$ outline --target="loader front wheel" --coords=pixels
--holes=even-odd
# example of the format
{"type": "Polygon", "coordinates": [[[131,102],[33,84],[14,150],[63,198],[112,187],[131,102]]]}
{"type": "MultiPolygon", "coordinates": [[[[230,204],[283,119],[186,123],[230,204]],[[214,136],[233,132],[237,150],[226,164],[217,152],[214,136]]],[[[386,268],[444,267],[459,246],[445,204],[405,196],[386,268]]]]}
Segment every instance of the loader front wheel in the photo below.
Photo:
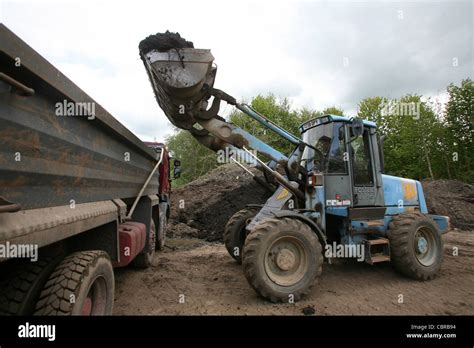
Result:
{"type": "Polygon", "coordinates": [[[322,271],[323,258],[321,245],[315,233],[304,222],[291,218],[283,218],[281,219],[268,219],[259,223],[247,237],[243,252],[243,265],[245,277],[249,283],[259,295],[273,302],[289,302],[298,301],[302,296],[306,295],[317,280],[322,271]]]}
{"type": "Polygon", "coordinates": [[[443,242],[435,222],[429,217],[417,212],[401,214],[393,218],[389,226],[388,234],[390,242],[391,260],[396,270],[402,274],[411,278],[419,280],[430,280],[434,278],[439,271],[443,258],[443,242]]]}
{"type": "Polygon", "coordinates": [[[247,234],[246,227],[249,222],[256,216],[260,209],[261,208],[255,207],[249,207],[239,211],[232,216],[227,223],[225,227],[223,236],[224,238],[224,243],[227,250],[231,257],[234,258],[239,264],[243,263],[241,257],[243,248],[247,234]]]}

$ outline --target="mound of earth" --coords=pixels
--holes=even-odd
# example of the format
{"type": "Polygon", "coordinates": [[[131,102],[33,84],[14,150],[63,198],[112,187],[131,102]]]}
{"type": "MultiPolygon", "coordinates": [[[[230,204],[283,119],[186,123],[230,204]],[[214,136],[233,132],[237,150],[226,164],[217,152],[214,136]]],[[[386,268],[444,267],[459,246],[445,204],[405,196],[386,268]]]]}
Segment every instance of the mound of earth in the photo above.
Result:
{"type": "Polygon", "coordinates": [[[451,226],[464,230],[470,230],[474,229],[474,186],[457,180],[439,180],[429,181],[427,180],[422,182],[429,213],[439,215],[450,216],[451,226]]]}
{"type": "MultiPolygon", "coordinates": [[[[241,168],[234,164],[229,164],[218,167],[202,177],[182,187],[173,189],[171,216],[167,234],[171,237],[190,238],[198,238],[210,241],[223,241],[222,235],[225,225],[232,215],[243,208],[248,204],[264,204],[270,193],[256,183],[249,174],[244,172],[241,168]]],[[[255,170],[256,175],[261,175],[259,171],[255,170]]]]}
{"type": "MultiPolygon", "coordinates": [[[[182,187],[173,189],[171,216],[167,232],[170,237],[181,238],[197,238],[206,240],[211,242],[223,240],[222,236],[225,225],[232,215],[243,208],[248,204],[264,204],[269,195],[267,191],[254,181],[251,176],[234,164],[228,164],[217,168],[200,178],[182,187]]],[[[422,181],[429,213],[450,216],[452,227],[464,230],[474,230],[474,186],[455,180],[422,181]]],[[[259,171],[255,170],[256,175],[262,175],[259,171]]]]}

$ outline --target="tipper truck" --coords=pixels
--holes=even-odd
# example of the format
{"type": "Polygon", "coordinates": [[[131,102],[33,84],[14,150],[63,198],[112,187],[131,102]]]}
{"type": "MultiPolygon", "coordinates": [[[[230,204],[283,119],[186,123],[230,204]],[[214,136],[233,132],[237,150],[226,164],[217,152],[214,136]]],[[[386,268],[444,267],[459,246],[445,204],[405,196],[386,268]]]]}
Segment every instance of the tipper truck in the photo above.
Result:
{"type": "Polygon", "coordinates": [[[6,27],[0,24],[0,314],[27,315],[89,315],[112,314],[114,299],[114,267],[123,267],[132,264],[138,267],[149,267],[156,249],[164,246],[164,231],[170,210],[169,155],[164,144],[145,144],[77,86],[6,27]]]}

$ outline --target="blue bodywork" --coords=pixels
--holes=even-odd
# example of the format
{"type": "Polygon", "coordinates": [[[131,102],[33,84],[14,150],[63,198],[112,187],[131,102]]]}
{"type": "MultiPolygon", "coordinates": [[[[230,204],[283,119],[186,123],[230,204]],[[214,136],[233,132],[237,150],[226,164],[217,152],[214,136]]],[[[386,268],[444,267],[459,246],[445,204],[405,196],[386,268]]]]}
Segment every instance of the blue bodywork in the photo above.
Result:
{"type": "MultiPolygon", "coordinates": [[[[421,183],[415,180],[382,174],[383,194],[384,198],[383,205],[386,209],[384,218],[380,222],[380,226],[368,226],[367,221],[361,220],[353,220],[348,222],[351,228],[355,231],[363,235],[365,230],[377,230],[382,234],[386,234],[389,224],[394,216],[407,212],[418,211],[424,214],[428,214],[428,211],[421,183]]],[[[327,114],[303,123],[299,128],[302,133],[317,126],[333,122],[341,122],[352,123],[352,118],[336,115],[327,114]]],[[[326,214],[345,219],[349,218],[349,206],[325,206],[325,210],[326,214]]],[[[318,187],[311,194],[307,195],[306,202],[306,206],[314,206],[315,201],[325,203],[324,187],[318,187]]],[[[449,218],[445,216],[429,215],[437,224],[440,233],[446,233],[449,229],[449,218]]],[[[363,120],[363,125],[367,127],[376,128],[376,124],[373,121],[363,120]]],[[[348,239],[353,239],[346,232],[346,226],[340,226],[340,235],[346,235],[348,239]]],[[[323,214],[320,223],[326,230],[326,222],[323,214]]],[[[348,242],[356,242],[354,240],[348,242]]]]}
{"type": "MultiPolygon", "coordinates": [[[[418,211],[424,214],[428,214],[428,211],[421,183],[419,181],[383,174],[382,177],[384,192],[384,205],[386,208],[383,224],[379,226],[373,226],[369,227],[367,221],[363,220],[352,220],[350,223],[353,230],[362,233],[370,228],[372,230],[378,230],[381,234],[385,234],[388,230],[389,224],[394,216],[405,212],[418,211]]],[[[445,216],[433,215],[428,215],[437,223],[440,233],[446,233],[449,228],[449,218],[445,216]]],[[[349,207],[327,207],[325,213],[340,217],[349,217],[349,207]]]]}
{"type": "MultiPolygon", "coordinates": [[[[406,212],[412,211],[416,209],[423,214],[428,214],[428,211],[421,183],[415,180],[397,177],[384,174],[383,173],[382,178],[384,190],[384,198],[385,206],[387,207],[385,220],[390,222],[391,216],[406,212]]],[[[436,222],[441,233],[445,233],[449,228],[449,218],[445,216],[433,215],[429,216],[436,222]]]]}

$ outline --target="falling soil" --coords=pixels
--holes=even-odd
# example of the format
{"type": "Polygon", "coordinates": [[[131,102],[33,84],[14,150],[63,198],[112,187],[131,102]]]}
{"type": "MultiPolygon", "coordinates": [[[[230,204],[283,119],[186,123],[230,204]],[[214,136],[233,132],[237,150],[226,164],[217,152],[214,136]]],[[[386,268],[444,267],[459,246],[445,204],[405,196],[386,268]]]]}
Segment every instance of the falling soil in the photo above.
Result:
{"type": "Polygon", "coordinates": [[[174,33],[167,31],[164,33],[158,33],[154,35],[151,35],[144,39],[139,43],[139,49],[142,54],[146,54],[152,50],[157,50],[163,52],[173,49],[186,48],[194,48],[193,43],[182,38],[179,33],[174,33]]]}

